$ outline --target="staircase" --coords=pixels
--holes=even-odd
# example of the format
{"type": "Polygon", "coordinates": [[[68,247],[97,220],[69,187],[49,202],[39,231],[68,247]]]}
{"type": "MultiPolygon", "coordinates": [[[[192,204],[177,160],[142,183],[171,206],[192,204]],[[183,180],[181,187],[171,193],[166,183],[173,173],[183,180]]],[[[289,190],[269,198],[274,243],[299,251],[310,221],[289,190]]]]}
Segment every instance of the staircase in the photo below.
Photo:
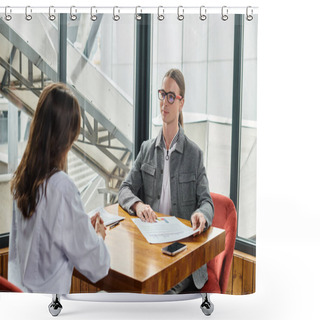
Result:
{"type": "Polygon", "coordinates": [[[98,177],[98,174],[93,170],[84,162],[79,158],[71,152],[69,152],[68,157],[68,174],[74,182],[78,189],[81,195],[82,194],[83,194],[86,189],[91,183],[92,181],[98,177]]]}
{"type": "Polygon", "coordinates": [[[99,193],[97,189],[105,187],[105,183],[104,179],[100,176],[87,164],[78,157],[71,151],[68,155],[68,174],[75,184],[79,191],[84,208],[87,213],[94,209],[98,207],[106,205],[104,194],[99,193]]]}
{"type": "MultiPolygon", "coordinates": [[[[80,160],[70,160],[69,169],[71,175],[83,197],[90,183],[92,187],[94,180],[98,187],[108,187],[110,202],[117,201],[114,190],[118,189],[125,176],[129,171],[132,158],[132,134],[133,102],[112,80],[103,74],[80,52],[75,48],[71,42],[67,41],[67,59],[68,73],[67,85],[77,98],[81,107],[82,123],[79,139],[73,144],[72,151],[80,160]],[[82,167],[82,163],[94,170],[95,176],[92,170],[82,167]],[[99,181],[98,177],[102,177],[104,182],[99,181]]],[[[57,58],[54,53],[58,51],[55,44],[59,43],[59,29],[44,14],[35,14],[31,22],[25,23],[25,17],[17,15],[10,23],[0,18],[0,80],[0,94],[16,105],[23,111],[32,117],[40,94],[46,84],[58,81],[57,58]],[[42,28],[36,27],[41,24],[42,28]]],[[[88,201],[93,197],[87,195],[88,201]]]]}

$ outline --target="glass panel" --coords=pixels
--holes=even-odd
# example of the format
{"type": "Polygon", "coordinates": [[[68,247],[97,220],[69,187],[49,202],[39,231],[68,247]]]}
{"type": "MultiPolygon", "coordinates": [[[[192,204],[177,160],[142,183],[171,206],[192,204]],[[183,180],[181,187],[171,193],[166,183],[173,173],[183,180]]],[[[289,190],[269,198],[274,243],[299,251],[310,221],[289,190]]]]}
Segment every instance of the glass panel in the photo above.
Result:
{"type": "Polygon", "coordinates": [[[182,68],[182,56],[183,40],[182,38],[183,22],[178,21],[175,15],[169,15],[162,21],[158,21],[157,16],[153,16],[153,33],[152,37],[153,41],[153,53],[152,58],[153,62],[152,67],[152,85],[151,83],[152,111],[153,124],[151,131],[151,136],[155,136],[159,129],[158,123],[161,119],[160,116],[159,103],[157,91],[161,86],[162,78],[166,71],[174,66],[180,69],[182,68]]]}
{"type": "MultiPolygon", "coordinates": [[[[79,14],[76,21],[71,21],[68,14],[67,23],[68,42],[67,47],[67,69],[67,82],[80,102],[83,117],[83,130],[69,160],[68,170],[79,189],[86,211],[117,200],[117,190],[130,167],[133,141],[133,81],[135,38],[134,15],[122,15],[120,21],[114,22],[111,15],[100,16],[100,22],[92,22],[88,14],[79,14]]],[[[23,154],[29,134],[30,121],[37,105],[39,95],[46,84],[58,80],[59,38],[59,18],[51,22],[46,14],[33,14],[32,20],[26,22],[25,15],[16,14],[10,23],[1,18],[0,47],[0,57],[9,64],[1,64],[0,69],[1,88],[0,104],[0,201],[2,205],[0,211],[0,234],[10,231],[12,208],[12,197],[10,191],[10,180],[23,154]]]]}
{"type": "Polygon", "coordinates": [[[249,22],[244,18],[244,42],[243,81],[242,121],[241,138],[241,155],[240,178],[239,209],[238,236],[255,241],[256,237],[256,183],[257,161],[257,30],[258,18],[256,15],[253,20],[249,22]]]}
{"type": "Polygon", "coordinates": [[[10,232],[12,212],[12,196],[10,190],[10,183],[12,176],[12,174],[15,170],[24,152],[29,133],[30,119],[28,115],[19,108],[6,99],[4,95],[0,94],[0,201],[1,205],[0,212],[0,234],[10,232]]]}
{"type": "Polygon", "coordinates": [[[57,47],[57,40],[53,38],[48,25],[48,19],[41,14],[34,15],[32,20],[27,23],[24,14],[16,14],[10,22],[7,22],[3,19],[0,20],[1,27],[0,40],[0,57],[7,63],[1,63],[0,70],[1,87],[0,96],[0,201],[1,205],[0,212],[0,234],[10,232],[12,211],[12,196],[10,190],[10,183],[13,173],[16,169],[24,152],[28,138],[31,119],[31,117],[36,107],[39,94],[44,84],[50,77],[56,73],[57,47]],[[40,68],[48,72],[45,77],[40,68]]]}
{"type": "Polygon", "coordinates": [[[152,73],[153,77],[152,90],[152,137],[156,136],[162,125],[157,94],[157,90],[161,85],[164,74],[171,68],[178,68],[183,72],[186,85],[185,102],[183,110],[184,120],[184,129],[187,135],[202,149],[211,191],[229,196],[230,165],[231,121],[232,110],[233,42],[234,17],[230,16],[227,22],[222,21],[220,15],[209,15],[206,21],[201,21],[198,15],[186,15],[183,21],[178,21],[176,16],[168,15],[163,21],[159,21],[155,15],[153,19],[153,68],[152,73]]]}
{"type": "Polygon", "coordinates": [[[93,23],[88,14],[80,14],[76,21],[68,21],[67,75],[68,83],[74,87],[81,100],[80,102],[83,112],[83,128],[75,147],[69,157],[69,173],[79,188],[85,209],[88,212],[100,206],[104,206],[117,200],[117,191],[127,171],[123,171],[123,167],[130,168],[130,163],[133,140],[133,97],[134,43],[134,15],[122,15],[120,21],[114,21],[111,14],[100,15],[98,20],[93,23]]]}
{"type": "MultiPolygon", "coordinates": [[[[68,19],[67,80],[81,101],[87,122],[82,123],[88,134],[90,125],[96,136],[83,134],[79,137],[77,156],[101,178],[94,191],[98,194],[97,187],[104,189],[98,197],[100,203],[116,201],[115,193],[125,173],[122,168],[130,166],[133,138],[133,91],[135,36],[135,15],[122,15],[120,21],[114,22],[111,15],[102,15],[97,29],[88,14],[81,14],[75,22],[68,19]]],[[[220,15],[208,15],[207,21],[200,21],[198,15],[186,15],[184,21],[178,21],[176,15],[167,15],[163,22],[153,16],[152,123],[151,135],[155,136],[161,127],[157,90],[161,85],[162,77],[169,68],[174,67],[181,69],[186,79],[186,98],[184,108],[185,133],[203,149],[211,191],[229,196],[233,70],[233,44],[234,18],[231,14],[227,22],[222,21],[220,15]]],[[[0,120],[0,162],[1,186],[5,185],[6,191],[0,193],[2,202],[11,203],[8,178],[3,176],[13,171],[23,153],[28,135],[30,119],[35,109],[39,95],[44,85],[57,79],[57,64],[59,53],[58,18],[53,22],[48,20],[47,14],[34,14],[32,20],[26,23],[24,14],[18,15],[9,23],[1,19],[0,56],[9,64],[0,66],[0,75],[2,82],[0,120]],[[8,136],[10,132],[9,111],[16,109],[11,113],[18,124],[17,144],[8,146],[8,136]]],[[[244,40],[243,93],[239,218],[239,237],[255,238],[256,186],[256,118],[257,18],[250,22],[245,21],[244,40]]],[[[0,217],[4,217],[11,209],[2,207],[0,217]]],[[[87,184],[82,189],[89,189],[87,184]]]]}
{"type": "Polygon", "coordinates": [[[233,56],[234,16],[230,15],[228,21],[223,21],[219,15],[209,15],[209,29],[208,38],[209,46],[208,69],[207,104],[208,123],[209,123],[208,141],[209,145],[207,162],[208,162],[207,170],[211,191],[229,196],[230,184],[231,141],[232,105],[233,75],[233,56]]]}
{"type": "MultiPolygon", "coordinates": [[[[176,17],[171,15],[161,22],[154,15],[153,22],[152,114],[152,137],[156,136],[162,126],[157,95],[157,90],[161,85],[164,73],[171,68],[179,68],[184,74],[186,85],[185,103],[183,112],[186,134],[197,143],[204,153],[204,158],[211,191],[229,196],[230,186],[231,142],[232,116],[234,36],[234,16],[230,15],[228,21],[222,21],[220,15],[209,15],[206,21],[201,21],[198,15],[187,15],[183,21],[178,21],[176,17]]],[[[257,27],[257,19],[250,22],[246,21],[244,33],[243,97],[241,158],[239,216],[239,236],[254,239],[255,235],[256,216],[256,103],[257,27]]]]}

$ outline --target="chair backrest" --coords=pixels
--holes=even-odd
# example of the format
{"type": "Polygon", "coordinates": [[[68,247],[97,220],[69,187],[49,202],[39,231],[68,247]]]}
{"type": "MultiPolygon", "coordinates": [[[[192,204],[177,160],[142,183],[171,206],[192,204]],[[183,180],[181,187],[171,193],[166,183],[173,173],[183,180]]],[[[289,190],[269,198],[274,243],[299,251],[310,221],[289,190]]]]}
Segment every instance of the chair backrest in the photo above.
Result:
{"type": "Polygon", "coordinates": [[[221,289],[221,293],[225,293],[227,289],[228,281],[232,262],[235,243],[237,227],[237,215],[235,207],[231,199],[221,194],[211,193],[211,195],[214,205],[214,216],[212,226],[224,229],[226,233],[225,242],[225,250],[222,252],[208,263],[208,267],[214,270],[218,280],[221,289]]]}
{"type": "Polygon", "coordinates": [[[23,292],[20,289],[6,279],[0,276],[0,292],[23,292]]]}

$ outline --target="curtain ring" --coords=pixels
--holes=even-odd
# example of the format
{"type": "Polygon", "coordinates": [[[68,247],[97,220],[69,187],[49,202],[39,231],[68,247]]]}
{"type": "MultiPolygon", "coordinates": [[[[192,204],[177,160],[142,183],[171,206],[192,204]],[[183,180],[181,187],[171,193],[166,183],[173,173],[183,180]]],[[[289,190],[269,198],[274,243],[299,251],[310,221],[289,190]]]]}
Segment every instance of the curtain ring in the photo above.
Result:
{"type": "Polygon", "coordinates": [[[253,19],[253,10],[251,6],[248,6],[246,9],[246,17],[247,21],[252,21],[253,19]],[[250,15],[249,12],[249,8],[250,10],[250,15]]]}
{"type": "Polygon", "coordinates": [[[49,19],[50,21],[54,21],[56,18],[57,17],[53,14],[52,14],[51,10],[53,10],[54,13],[55,11],[54,6],[50,6],[49,9],[49,19]]]}
{"type": "Polygon", "coordinates": [[[228,19],[228,8],[225,6],[223,6],[221,10],[221,15],[222,15],[221,19],[224,21],[227,21],[228,19]]]}
{"type": "Polygon", "coordinates": [[[206,16],[207,10],[205,7],[206,6],[201,6],[200,9],[200,20],[205,21],[207,18],[207,14],[206,16]]]}
{"type": "Polygon", "coordinates": [[[163,21],[165,17],[164,16],[164,11],[163,6],[159,6],[158,9],[158,20],[163,21]],[[160,8],[162,8],[162,14],[160,14],[160,8]]]}
{"type": "Polygon", "coordinates": [[[179,6],[177,10],[177,12],[178,20],[181,21],[184,19],[184,11],[183,6],[179,6]],[[180,13],[180,9],[182,9],[182,14],[180,13]]]}
{"type": "Polygon", "coordinates": [[[77,11],[75,6],[71,6],[70,9],[70,19],[73,21],[77,20],[77,16],[73,13],[73,10],[74,8],[76,13],[77,11]]]}
{"type": "MultiPolygon", "coordinates": [[[[93,14],[93,9],[96,8],[94,5],[93,7],[91,7],[90,11],[91,19],[92,21],[96,21],[97,19],[97,15],[95,14],[93,14]]],[[[97,13],[97,10],[95,9],[95,13],[97,13]]]]}
{"type": "Polygon", "coordinates": [[[136,20],[140,21],[142,18],[141,14],[142,12],[141,7],[140,6],[136,6],[135,11],[136,20]],[[138,14],[138,8],[140,8],[140,14],[138,14]]]}
{"type": "MultiPolygon", "coordinates": [[[[115,9],[119,7],[117,6],[115,6],[113,9],[113,19],[114,21],[118,21],[120,18],[120,16],[114,12],[117,10],[115,9]]],[[[119,10],[118,8],[118,12],[119,14],[119,10]]]]}
{"type": "Polygon", "coordinates": [[[32,14],[32,8],[31,10],[30,6],[26,6],[25,11],[25,18],[28,22],[29,21],[32,19],[32,15],[30,14],[31,12],[32,14]],[[30,12],[29,14],[28,12],[28,9],[30,9],[30,12]]]}
{"type": "MultiPolygon", "coordinates": [[[[5,18],[8,22],[9,21],[12,19],[12,16],[6,12],[9,10],[7,9],[11,7],[10,6],[6,6],[5,9],[5,18]]],[[[10,14],[12,12],[10,8],[10,14]]]]}

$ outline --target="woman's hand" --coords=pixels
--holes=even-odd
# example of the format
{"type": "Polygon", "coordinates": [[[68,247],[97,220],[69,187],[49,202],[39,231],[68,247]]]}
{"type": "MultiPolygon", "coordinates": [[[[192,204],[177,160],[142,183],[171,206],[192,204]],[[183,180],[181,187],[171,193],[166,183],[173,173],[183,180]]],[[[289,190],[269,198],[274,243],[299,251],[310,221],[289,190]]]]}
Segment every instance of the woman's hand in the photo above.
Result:
{"type": "Polygon", "coordinates": [[[198,212],[193,213],[191,217],[191,223],[194,231],[195,230],[199,228],[199,231],[193,235],[195,236],[202,233],[204,231],[206,224],[206,220],[203,214],[204,213],[198,212]]]}
{"type": "Polygon", "coordinates": [[[143,221],[151,222],[155,222],[157,218],[157,216],[150,206],[145,204],[141,202],[136,202],[132,207],[133,211],[135,211],[137,216],[143,221]]]}
{"type": "Polygon", "coordinates": [[[106,227],[103,220],[100,216],[99,212],[98,212],[93,216],[91,218],[91,223],[95,230],[97,234],[100,234],[105,241],[106,233],[106,227]]]}
{"type": "Polygon", "coordinates": [[[103,239],[104,240],[105,240],[106,234],[106,228],[103,221],[101,224],[101,220],[104,221],[100,218],[102,217],[99,217],[100,219],[97,218],[96,220],[95,229],[96,233],[101,235],[103,239]]]}
{"type": "Polygon", "coordinates": [[[97,219],[99,220],[99,222],[104,224],[104,222],[102,218],[101,219],[100,214],[98,211],[96,214],[91,217],[91,223],[94,228],[95,228],[97,219]]]}

